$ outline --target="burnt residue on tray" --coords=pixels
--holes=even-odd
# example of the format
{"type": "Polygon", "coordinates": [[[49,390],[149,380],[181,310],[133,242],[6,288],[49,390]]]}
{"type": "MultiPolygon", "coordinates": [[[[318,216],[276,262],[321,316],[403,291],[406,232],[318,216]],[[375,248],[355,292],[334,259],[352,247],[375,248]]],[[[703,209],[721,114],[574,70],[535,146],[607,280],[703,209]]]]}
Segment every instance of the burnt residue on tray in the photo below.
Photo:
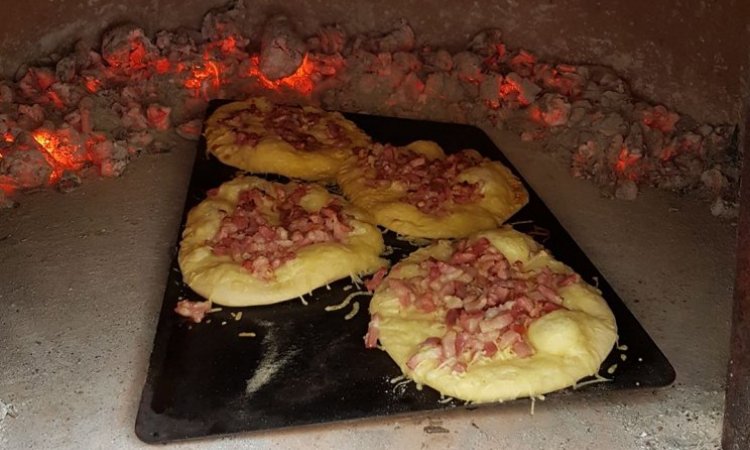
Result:
{"type": "MultiPolygon", "coordinates": [[[[330,310],[352,293],[365,290],[348,278],[318,289],[300,299],[272,305],[244,308],[225,308],[209,315],[201,324],[193,324],[172,311],[181,298],[201,299],[183,283],[175,256],[169,274],[148,373],[136,422],[136,434],[144,441],[154,443],[216,435],[390,415],[424,412],[465,406],[461,401],[445,399],[428,387],[421,389],[401,378],[401,372],[384,351],[364,349],[363,337],[367,330],[369,295],[356,295],[346,307],[330,310]],[[356,303],[360,310],[346,321],[356,303]]],[[[570,396],[582,391],[605,394],[605,391],[670,385],[676,375],[671,365],[604,278],[526,182],[530,202],[508,221],[518,230],[529,234],[601,291],[617,319],[619,342],[602,365],[598,376],[611,380],[553,394],[570,396]]],[[[434,140],[449,153],[472,147],[491,159],[499,160],[522,178],[484,132],[472,126],[352,114],[345,115],[377,141],[401,145],[420,139],[434,140]]],[[[237,171],[208,156],[203,141],[193,168],[184,214],[206,197],[206,191],[236,176],[237,171]]],[[[417,247],[389,231],[383,234],[390,252],[386,257],[394,264],[417,247]]],[[[267,178],[284,182],[281,176],[267,178]]],[[[215,101],[210,112],[221,103],[215,101]]]]}

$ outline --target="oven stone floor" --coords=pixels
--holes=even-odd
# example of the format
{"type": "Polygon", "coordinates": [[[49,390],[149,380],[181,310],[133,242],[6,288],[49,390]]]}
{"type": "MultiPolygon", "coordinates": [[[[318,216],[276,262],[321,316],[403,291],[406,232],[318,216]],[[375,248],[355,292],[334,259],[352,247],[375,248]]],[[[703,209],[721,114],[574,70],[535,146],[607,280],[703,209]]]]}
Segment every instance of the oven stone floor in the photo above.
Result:
{"type": "MultiPolygon", "coordinates": [[[[565,164],[508,136],[496,132],[493,136],[618,292],[677,369],[676,384],[665,389],[553,397],[536,403],[534,416],[527,401],[487,408],[405,418],[365,421],[238,436],[174,445],[178,448],[455,448],[698,449],[719,448],[734,266],[735,225],[711,218],[707,205],[669,193],[645,191],[637,201],[629,203],[601,198],[593,184],[568,177],[565,164]]],[[[28,196],[19,209],[0,211],[0,401],[13,405],[17,416],[0,418],[0,448],[146,448],[134,434],[134,423],[193,156],[194,143],[185,143],[168,154],[145,156],[130,166],[123,178],[86,183],[78,190],[66,195],[46,191],[28,196]]]]}

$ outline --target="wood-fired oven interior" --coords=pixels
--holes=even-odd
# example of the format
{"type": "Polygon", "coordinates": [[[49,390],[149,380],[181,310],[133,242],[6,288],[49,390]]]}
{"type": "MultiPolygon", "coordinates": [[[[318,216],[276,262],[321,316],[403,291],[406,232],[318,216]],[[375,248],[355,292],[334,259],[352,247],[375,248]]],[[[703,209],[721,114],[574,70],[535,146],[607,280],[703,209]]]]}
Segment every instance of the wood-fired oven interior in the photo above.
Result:
{"type": "MultiPolygon", "coordinates": [[[[328,424],[297,430],[232,436],[231,445],[301,447],[315,440],[320,447],[455,446],[462,442],[478,448],[714,448],[721,440],[731,317],[744,130],[742,111],[747,98],[748,8],[727,0],[686,5],[678,1],[611,3],[585,0],[468,2],[258,1],[93,0],[82,2],[48,1],[4,5],[0,92],[0,300],[0,442],[14,448],[111,446],[121,448],[141,446],[132,431],[193,162],[209,101],[262,95],[285,104],[311,104],[338,111],[471,124],[484,130],[547,205],[605,277],[675,367],[677,382],[664,389],[554,395],[529,411],[529,403],[518,402],[477,410],[328,424]]],[[[727,448],[743,447],[734,427],[727,448]]],[[[223,444],[204,441],[206,448],[223,444]]]]}

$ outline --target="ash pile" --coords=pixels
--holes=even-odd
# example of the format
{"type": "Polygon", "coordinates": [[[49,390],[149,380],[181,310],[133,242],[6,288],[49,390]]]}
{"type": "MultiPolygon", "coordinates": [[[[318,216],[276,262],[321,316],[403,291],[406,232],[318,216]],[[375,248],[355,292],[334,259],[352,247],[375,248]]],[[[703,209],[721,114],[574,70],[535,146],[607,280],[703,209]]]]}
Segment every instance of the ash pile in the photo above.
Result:
{"type": "Polygon", "coordinates": [[[264,95],[283,103],[317,104],[330,109],[460,122],[509,130],[568,158],[571,175],[593,180],[605,195],[632,201],[644,186],[695,194],[710,202],[712,214],[732,219],[737,215],[740,157],[734,137],[736,126],[729,124],[706,124],[636,97],[616,72],[600,66],[563,64],[541,61],[527,50],[507,48],[499,30],[485,30],[476,35],[462,51],[453,53],[421,43],[406,20],[383,33],[349,35],[341,25],[322,26],[314,36],[302,37],[288,17],[269,17],[260,30],[247,26],[249,12],[241,1],[207,13],[199,30],[161,31],[150,37],[137,25],[125,25],[106,30],[97,46],[81,41],[66,55],[51,55],[37,64],[20,68],[14,81],[0,81],[0,205],[13,207],[25,192],[52,187],[64,192],[74,189],[86,178],[122,176],[129,162],[140,154],[169,151],[179,139],[198,140],[208,100],[264,95]]]}

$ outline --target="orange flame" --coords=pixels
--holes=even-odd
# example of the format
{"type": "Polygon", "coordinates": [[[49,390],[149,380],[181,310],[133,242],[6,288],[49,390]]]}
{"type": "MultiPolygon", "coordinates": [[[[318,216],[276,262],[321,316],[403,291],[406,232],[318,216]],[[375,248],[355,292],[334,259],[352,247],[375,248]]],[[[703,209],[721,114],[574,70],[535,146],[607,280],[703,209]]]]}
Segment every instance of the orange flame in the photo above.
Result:
{"type": "Polygon", "coordinates": [[[7,143],[12,143],[15,141],[15,137],[14,136],[11,132],[7,131],[3,134],[3,140],[7,143]]]}
{"type": "MultiPolygon", "coordinates": [[[[59,136],[47,130],[39,129],[31,133],[34,139],[50,156],[53,161],[55,166],[60,166],[63,168],[76,169],[80,168],[81,164],[71,153],[69,149],[66,149],[66,143],[62,142],[59,136]]],[[[52,183],[52,176],[50,180],[52,183]]]]}
{"type": "Polygon", "coordinates": [[[215,61],[206,61],[203,65],[203,67],[197,67],[192,69],[192,74],[191,78],[187,79],[184,84],[188,89],[200,90],[203,86],[205,80],[209,80],[210,85],[217,90],[221,85],[220,70],[215,61]]]}

